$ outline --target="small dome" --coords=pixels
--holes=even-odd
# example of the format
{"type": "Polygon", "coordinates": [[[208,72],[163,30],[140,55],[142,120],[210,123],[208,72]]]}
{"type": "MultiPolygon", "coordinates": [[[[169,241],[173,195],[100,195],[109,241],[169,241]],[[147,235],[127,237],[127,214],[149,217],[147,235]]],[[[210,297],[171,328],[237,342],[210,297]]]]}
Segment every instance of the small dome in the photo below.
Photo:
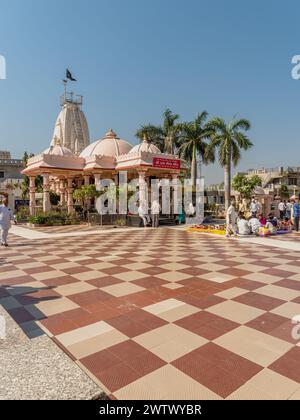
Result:
{"type": "Polygon", "coordinates": [[[145,135],[143,140],[144,141],[139,144],[133,147],[129,153],[132,154],[136,154],[140,152],[144,152],[154,154],[161,154],[161,152],[158,147],[153,144],[148,142],[147,136],[145,135]]]}
{"type": "Polygon", "coordinates": [[[106,133],[105,137],[101,139],[94,142],[84,149],[80,155],[83,158],[87,158],[96,155],[101,155],[113,157],[116,157],[120,155],[127,154],[133,146],[126,141],[118,138],[116,133],[111,129],[106,133]]]}
{"type": "Polygon", "coordinates": [[[53,141],[53,145],[52,145],[42,153],[44,154],[60,156],[73,156],[73,154],[71,150],[61,145],[61,143],[60,141],[56,136],[53,141]]]}

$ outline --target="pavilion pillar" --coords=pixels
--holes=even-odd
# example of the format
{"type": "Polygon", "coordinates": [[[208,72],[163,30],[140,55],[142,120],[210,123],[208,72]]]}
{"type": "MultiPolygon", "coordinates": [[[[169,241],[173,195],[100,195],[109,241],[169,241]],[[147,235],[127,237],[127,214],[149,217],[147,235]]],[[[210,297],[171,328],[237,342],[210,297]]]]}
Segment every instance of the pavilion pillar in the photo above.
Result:
{"type": "Polygon", "coordinates": [[[36,197],[35,195],[36,191],[35,180],[35,176],[30,176],[29,179],[29,188],[30,202],[29,206],[30,210],[30,215],[33,216],[35,215],[36,203],[36,197]]]}
{"type": "Polygon", "coordinates": [[[140,205],[142,205],[147,211],[149,206],[147,190],[146,173],[145,171],[140,171],[138,172],[139,178],[139,199],[140,205]]]}
{"type": "Polygon", "coordinates": [[[60,181],[60,202],[61,206],[65,206],[67,201],[66,192],[66,188],[65,181],[66,180],[62,179],[60,181]]]}
{"type": "Polygon", "coordinates": [[[96,190],[99,191],[100,189],[101,177],[101,173],[96,173],[94,174],[95,184],[96,190]]]}
{"type": "Polygon", "coordinates": [[[68,213],[71,214],[74,212],[73,201],[73,180],[72,178],[68,178],[67,181],[67,201],[68,213]]]}
{"type": "Polygon", "coordinates": [[[43,179],[43,209],[44,213],[46,213],[50,211],[51,207],[50,196],[50,192],[49,175],[50,174],[46,173],[42,175],[43,179]]]}
{"type": "Polygon", "coordinates": [[[179,174],[173,172],[172,177],[172,193],[171,210],[173,215],[179,214],[180,211],[182,211],[182,189],[181,184],[179,178],[179,174]]]}
{"type": "Polygon", "coordinates": [[[60,182],[58,178],[56,181],[55,179],[55,193],[58,195],[60,195],[60,182]]]}
{"type": "MultiPolygon", "coordinates": [[[[90,184],[90,176],[88,175],[84,175],[84,186],[89,186],[90,184]]],[[[91,202],[90,199],[86,199],[85,202],[86,208],[89,209],[90,207],[91,202]]]]}
{"type": "Polygon", "coordinates": [[[116,188],[119,184],[119,179],[118,172],[114,172],[112,173],[113,177],[113,180],[116,186],[116,188]]]}

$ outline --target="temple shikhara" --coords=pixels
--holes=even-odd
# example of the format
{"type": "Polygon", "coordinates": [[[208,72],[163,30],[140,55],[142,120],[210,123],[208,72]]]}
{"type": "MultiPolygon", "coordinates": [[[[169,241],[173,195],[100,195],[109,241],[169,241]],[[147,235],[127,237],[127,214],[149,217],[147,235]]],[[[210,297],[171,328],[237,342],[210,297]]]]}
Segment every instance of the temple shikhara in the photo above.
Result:
{"type": "Polygon", "coordinates": [[[186,162],[174,155],[164,154],[154,145],[148,142],[146,137],[139,145],[133,145],[122,139],[111,129],[100,139],[90,144],[88,124],[82,108],[83,100],[82,96],[76,96],[65,91],[61,99],[61,110],[57,119],[49,148],[28,160],[28,164],[22,173],[29,177],[30,183],[30,214],[34,215],[36,211],[36,195],[35,178],[40,174],[43,178],[43,209],[45,213],[51,210],[50,195],[50,190],[60,195],[60,205],[67,206],[69,214],[74,211],[73,194],[74,189],[83,185],[93,184],[98,185],[101,179],[111,179],[118,185],[119,171],[127,171],[127,180],[139,178],[139,188],[140,200],[147,199],[143,196],[146,184],[150,185],[151,179],[167,178],[176,182],[180,174],[186,170],[186,162]]]}

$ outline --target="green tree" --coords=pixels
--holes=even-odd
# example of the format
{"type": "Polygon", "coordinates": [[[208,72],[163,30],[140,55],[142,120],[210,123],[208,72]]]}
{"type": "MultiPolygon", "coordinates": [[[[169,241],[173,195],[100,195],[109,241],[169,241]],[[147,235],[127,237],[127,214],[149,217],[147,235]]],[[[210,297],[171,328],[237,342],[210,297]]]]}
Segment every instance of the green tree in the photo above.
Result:
{"type": "Polygon", "coordinates": [[[218,149],[219,162],[224,169],[225,200],[225,208],[228,209],[230,203],[231,193],[231,175],[232,165],[236,167],[241,158],[241,150],[247,150],[253,146],[252,142],[248,138],[245,133],[247,131],[252,127],[249,121],[245,119],[234,119],[227,124],[222,118],[215,118],[211,121],[211,125],[215,132],[213,139],[208,148],[208,152],[211,152],[211,150],[218,149]]]}
{"type": "Polygon", "coordinates": [[[167,109],[163,114],[163,122],[161,126],[157,126],[150,124],[146,125],[142,125],[138,131],[136,132],[136,136],[142,141],[145,135],[146,135],[149,141],[157,146],[161,151],[165,153],[174,154],[177,147],[179,139],[182,126],[178,121],[180,117],[178,114],[173,114],[171,110],[167,109]]]}
{"type": "Polygon", "coordinates": [[[281,184],[280,189],[280,193],[281,197],[285,198],[285,199],[289,197],[290,193],[289,195],[289,191],[287,185],[283,184],[281,184]]]}
{"type": "Polygon", "coordinates": [[[256,187],[262,185],[262,181],[260,177],[257,175],[255,175],[249,178],[249,177],[240,174],[235,176],[232,181],[232,188],[238,192],[239,192],[242,198],[250,199],[256,187]]]}
{"type": "Polygon", "coordinates": [[[76,189],[73,193],[73,197],[76,202],[82,206],[87,210],[88,210],[89,205],[90,201],[95,199],[101,195],[101,193],[97,191],[96,186],[93,184],[84,186],[81,187],[76,189]]]}
{"type": "Polygon", "coordinates": [[[211,139],[214,132],[210,122],[207,123],[208,113],[204,111],[198,115],[193,122],[183,123],[182,127],[178,151],[181,157],[191,163],[191,172],[192,186],[195,187],[197,178],[197,158],[201,159],[203,163],[207,164],[215,160],[213,149],[208,150],[208,145],[207,140],[211,139]]]}

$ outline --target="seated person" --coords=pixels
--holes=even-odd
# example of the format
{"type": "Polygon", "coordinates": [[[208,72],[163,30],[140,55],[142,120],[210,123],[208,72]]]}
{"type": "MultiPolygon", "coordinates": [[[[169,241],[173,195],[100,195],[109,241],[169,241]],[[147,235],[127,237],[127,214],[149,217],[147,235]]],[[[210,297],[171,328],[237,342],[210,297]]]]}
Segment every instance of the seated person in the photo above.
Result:
{"type": "Polygon", "coordinates": [[[259,227],[260,229],[261,225],[257,217],[252,216],[249,221],[248,223],[250,228],[250,230],[253,234],[258,235],[259,231],[259,227]]]}
{"type": "Polygon", "coordinates": [[[267,222],[267,220],[265,216],[263,215],[265,214],[260,214],[259,217],[259,221],[262,226],[265,226],[267,222]]]}
{"type": "Polygon", "coordinates": [[[281,222],[280,226],[280,230],[286,231],[290,231],[291,229],[291,225],[290,221],[288,217],[285,217],[283,221],[281,222]]]}
{"type": "Polygon", "coordinates": [[[250,229],[248,222],[245,217],[243,213],[241,211],[238,216],[237,227],[238,225],[238,231],[239,235],[250,235],[251,232],[250,229]]]}
{"type": "Polygon", "coordinates": [[[266,228],[268,229],[271,234],[275,234],[277,233],[277,229],[278,223],[276,218],[274,218],[273,214],[269,214],[268,219],[266,224],[266,228]]]}

